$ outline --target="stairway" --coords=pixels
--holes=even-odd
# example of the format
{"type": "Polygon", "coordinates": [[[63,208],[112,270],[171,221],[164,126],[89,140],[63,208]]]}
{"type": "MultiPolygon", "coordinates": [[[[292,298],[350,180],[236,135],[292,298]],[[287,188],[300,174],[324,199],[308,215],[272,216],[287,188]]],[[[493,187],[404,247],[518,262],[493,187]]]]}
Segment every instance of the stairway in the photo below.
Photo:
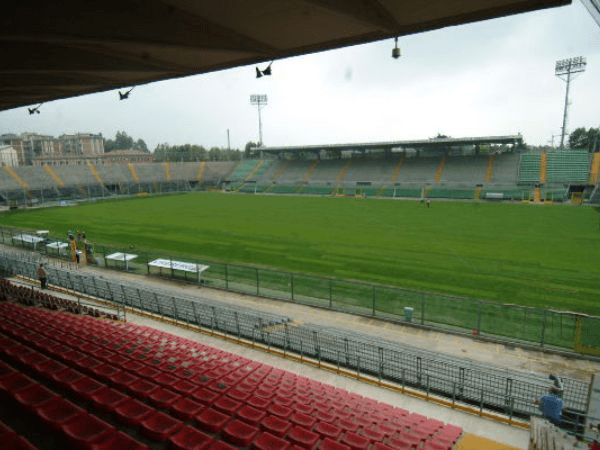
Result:
{"type": "Polygon", "coordinates": [[[436,167],[435,178],[435,183],[438,184],[441,182],[442,175],[446,165],[448,157],[444,156],[441,160],[437,168],[436,167]]]}
{"type": "Polygon", "coordinates": [[[128,164],[128,168],[131,175],[134,181],[134,182],[139,183],[140,181],[140,179],[137,173],[137,171],[134,165],[130,162],[128,164]]]}
{"type": "Polygon", "coordinates": [[[22,189],[29,190],[29,187],[27,182],[22,178],[18,175],[12,166],[4,165],[6,166],[3,166],[4,170],[9,174],[22,189]]]}
{"type": "Polygon", "coordinates": [[[548,155],[545,151],[541,154],[540,161],[540,176],[539,174],[540,183],[545,184],[546,182],[547,177],[548,155]]]}
{"type": "Polygon", "coordinates": [[[492,181],[493,177],[494,169],[494,165],[496,158],[496,154],[492,154],[494,155],[490,155],[488,159],[484,181],[488,183],[492,181]]]}
{"type": "Polygon", "coordinates": [[[101,177],[96,168],[96,166],[89,161],[87,161],[87,166],[90,171],[96,180],[99,184],[103,185],[103,181],[101,177]]]}
{"type": "Polygon", "coordinates": [[[318,165],[320,160],[316,159],[318,160],[314,160],[308,168],[307,171],[304,176],[304,180],[302,180],[306,183],[312,175],[316,169],[318,165]]]}
{"type": "Polygon", "coordinates": [[[170,163],[171,162],[167,161],[165,163],[165,177],[166,181],[171,181],[171,168],[170,163]]]}
{"type": "Polygon", "coordinates": [[[206,171],[206,165],[207,165],[206,161],[202,161],[199,166],[198,169],[196,176],[196,180],[200,183],[202,182],[206,171]]]}
{"type": "Polygon", "coordinates": [[[61,177],[60,176],[50,165],[44,164],[43,167],[44,171],[50,176],[59,188],[63,188],[65,184],[61,177]]]}
{"type": "Polygon", "coordinates": [[[591,184],[595,184],[598,182],[600,169],[600,152],[597,152],[593,154],[592,165],[591,163],[590,174],[589,183],[591,184]]]}
{"type": "Polygon", "coordinates": [[[340,170],[336,177],[336,184],[340,184],[346,176],[349,170],[352,165],[352,161],[350,158],[346,163],[340,170]]]}

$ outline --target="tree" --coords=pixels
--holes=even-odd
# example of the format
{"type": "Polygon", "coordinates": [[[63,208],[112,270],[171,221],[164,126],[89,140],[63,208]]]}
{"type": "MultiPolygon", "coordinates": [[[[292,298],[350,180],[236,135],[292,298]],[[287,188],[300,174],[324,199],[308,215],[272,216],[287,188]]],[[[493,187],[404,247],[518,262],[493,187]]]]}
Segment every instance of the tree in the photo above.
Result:
{"type": "Polygon", "coordinates": [[[582,149],[588,147],[588,138],[586,129],[582,127],[576,129],[570,134],[569,139],[569,148],[574,149],[582,149]]]}
{"type": "Polygon", "coordinates": [[[104,145],[105,152],[110,152],[116,150],[126,150],[134,148],[139,150],[148,151],[147,147],[145,143],[142,139],[138,139],[137,143],[135,143],[133,138],[128,135],[125,131],[118,131],[114,140],[108,139],[105,140],[104,145]]]}
{"type": "Polygon", "coordinates": [[[149,151],[146,144],[144,140],[140,139],[139,138],[133,146],[133,148],[137,150],[141,150],[147,153],[149,152],[149,151]]]}
{"type": "Polygon", "coordinates": [[[569,136],[569,148],[574,149],[584,149],[590,152],[594,152],[599,150],[600,146],[600,130],[597,128],[591,128],[587,130],[583,127],[579,127],[572,132],[569,136]]]}
{"type": "Polygon", "coordinates": [[[244,153],[245,153],[245,157],[248,158],[251,150],[253,148],[257,148],[259,145],[256,143],[252,141],[250,141],[246,143],[244,153]]]}

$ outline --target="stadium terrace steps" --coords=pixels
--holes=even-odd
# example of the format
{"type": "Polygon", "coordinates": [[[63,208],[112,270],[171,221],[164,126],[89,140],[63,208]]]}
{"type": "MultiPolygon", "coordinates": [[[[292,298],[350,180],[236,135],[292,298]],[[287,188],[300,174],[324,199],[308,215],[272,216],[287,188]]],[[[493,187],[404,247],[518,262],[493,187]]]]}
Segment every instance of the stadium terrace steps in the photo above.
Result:
{"type": "Polygon", "coordinates": [[[520,160],[520,155],[517,153],[501,153],[503,154],[498,154],[495,160],[493,177],[491,181],[496,184],[505,186],[512,185],[517,186],[520,160]]]}
{"type": "Polygon", "coordinates": [[[489,158],[483,155],[469,155],[467,156],[457,156],[447,158],[443,171],[440,178],[440,182],[435,184],[454,184],[458,187],[468,185],[475,187],[475,185],[484,183],[487,168],[489,167],[489,158]]]}
{"type": "Polygon", "coordinates": [[[519,167],[519,171],[518,184],[531,184],[540,182],[540,175],[541,155],[538,153],[526,153],[521,155],[520,160],[519,167]]]}
{"type": "Polygon", "coordinates": [[[16,182],[17,186],[23,189],[28,190],[29,186],[27,182],[22,178],[18,175],[13,167],[8,165],[4,165],[3,167],[5,172],[16,182]]]}
{"type": "Polygon", "coordinates": [[[165,180],[167,181],[171,181],[171,165],[169,161],[165,161],[164,164],[165,180]]]}
{"type": "Polygon", "coordinates": [[[335,180],[336,184],[338,184],[342,182],[348,173],[352,165],[352,159],[348,159],[347,161],[337,174],[335,180]]]}
{"type": "Polygon", "coordinates": [[[600,152],[597,152],[593,154],[590,170],[589,183],[591,184],[595,184],[599,181],[600,167],[600,152]]]}
{"type": "Polygon", "coordinates": [[[43,170],[49,175],[59,188],[63,188],[65,185],[64,181],[62,179],[56,171],[49,165],[48,164],[44,164],[43,166],[43,170]]]}
{"type": "Polygon", "coordinates": [[[547,174],[548,160],[548,155],[545,151],[541,153],[540,158],[540,170],[539,179],[542,184],[546,183],[547,174]]]}
{"type": "Polygon", "coordinates": [[[128,164],[127,162],[127,167],[132,178],[134,182],[139,183],[140,181],[136,168],[130,161],[128,164]]]}
{"type": "Polygon", "coordinates": [[[304,175],[303,180],[306,184],[317,168],[320,162],[318,159],[313,161],[307,169],[305,174],[304,175]]]}
{"type": "Polygon", "coordinates": [[[492,182],[493,178],[494,170],[494,163],[496,159],[496,154],[493,154],[488,157],[488,159],[486,168],[486,172],[484,180],[487,184],[488,183],[492,182]]]}
{"type": "Polygon", "coordinates": [[[206,168],[207,164],[206,161],[201,161],[198,167],[195,179],[200,183],[203,181],[206,172],[206,168]]]}
{"type": "Polygon", "coordinates": [[[79,447],[104,449],[119,448],[146,449],[168,440],[172,448],[190,448],[191,444],[205,448],[227,448],[282,449],[294,447],[332,449],[367,448],[401,448],[405,444],[427,448],[430,443],[436,448],[450,448],[460,441],[463,429],[383,403],[224,351],[148,327],[104,321],[57,312],[0,303],[0,356],[8,362],[0,362],[0,387],[10,403],[34,422],[41,419],[46,432],[59,441],[79,447]],[[123,396],[90,368],[103,366],[117,370],[109,379],[119,383],[123,396]],[[114,418],[128,426],[119,432],[114,418]],[[85,410],[72,402],[83,402],[88,406],[85,410]],[[20,370],[26,371],[31,377],[21,374],[20,370]]]}
{"type": "Polygon", "coordinates": [[[90,172],[96,181],[101,185],[103,185],[103,181],[102,178],[95,167],[97,166],[90,161],[87,161],[87,166],[90,172]]]}
{"type": "MultiPolygon", "coordinates": [[[[40,166],[20,166],[14,169],[22,179],[26,181],[30,189],[42,189],[53,190],[57,189],[57,185],[47,172],[40,166]]],[[[13,179],[9,179],[11,184],[15,184],[13,179]]],[[[7,177],[0,177],[0,179],[7,180],[7,177]]]]}
{"type": "Polygon", "coordinates": [[[590,169],[590,154],[586,151],[568,150],[570,151],[556,151],[547,153],[547,170],[546,182],[551,183],[556,183],[587,184],[589,179],[590,169]]]}
{"type": "Polygon", "coordinates": [[[435,178],[435,183],[438,184],[440,183],[448,158],[447,156],[444,156],[440,161],[439,165],[437,166],[434,178],[435,178]]]}
{"type": "Polygon", "coordinates": [[[390,183],[395,184],[400,174],[400,171],[404,162],[405,162],[405,156],[402,156],[397,162],[394,168],[394,170],[390,178],[390,183]]]}

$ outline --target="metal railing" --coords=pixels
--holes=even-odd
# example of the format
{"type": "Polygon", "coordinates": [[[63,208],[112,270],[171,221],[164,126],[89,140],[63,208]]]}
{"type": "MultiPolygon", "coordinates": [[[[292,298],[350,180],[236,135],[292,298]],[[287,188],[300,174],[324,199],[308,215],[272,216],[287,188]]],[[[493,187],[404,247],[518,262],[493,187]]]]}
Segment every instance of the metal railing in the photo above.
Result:
{"type": "MultiPolygon", "coordinates": [[[[153,268],[147,264],[157,258],[178,260],[182,257],[168,257],[163,253],[101,245],[95,245],[95,264],[114,269],[125,269],[121,261],[109,261],[106,256],[114,252],[133,253],[138,257],[127,264],[127,270],[139,274],[160,275],[175,279],[201,283],[209,287],[326,308],[338,311],[402,321],[443,330],[472,334],[512,343],[520,343],[600,355],[600,350],[594,340],[586,339],[587,334],[600,327],[600,318],[579,313],[529,307],[437,293],[418,291],[404,288],[338,279],[231,264],[196,258],[184,258],[187,263],[210,266],[201,274],[190,274],[176,270],[153,268]],[[410,308],[410,319],[405,308],[410,308]]],[[[22,241],[15,242],[13,237],[24,232],[16,229],[0,229],[0,243],[30,248],[29,244],[22,241]]],[[[51,256],[68,259],[68,251],[51,250],[41,246],[35,250],[45,251],[51,256]]]]}
{"type": "MultiPolygon", "coordinates": [[[[110,301],[120,306],[135,308],[175,321],[184,322],[210,330],[225,333],[241,339],[294,353],[300,356],[354,371],[358,374],[392,382],[403,387],[410,387],[431,395],[436,395],[484,409],[501,413],[511,418],[526,418],[539,414],[534,403],[548,391],[549,381],[545,376],[517,372],[476,363],[390,341],[335,328],[293,323],[287,317],[236,307],[201,298],[187,298],[173,295],[164,289],[151,289],[141,284],[112,281],[86,273],[74,271],[68,266],[48,264],[50,283],[110,301]]],[[[565,415],[577,430],[587,407],[589,383],[571,379],[564,379],[564,398],[565,415]]],[[[35,272],[40,256],[32,253],[23,254],[14,250],[0,252],[0,270],[35,278],[35,272]]]]}

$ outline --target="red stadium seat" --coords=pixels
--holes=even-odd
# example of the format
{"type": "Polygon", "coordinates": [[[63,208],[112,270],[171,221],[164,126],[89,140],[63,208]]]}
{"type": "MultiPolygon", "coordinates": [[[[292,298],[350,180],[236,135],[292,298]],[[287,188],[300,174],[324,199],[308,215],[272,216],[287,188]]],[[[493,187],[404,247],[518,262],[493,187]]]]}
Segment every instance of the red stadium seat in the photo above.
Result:
{"type": "Polygon", "coordinates": [[[237,401],[225,396],[223,396],[217,400],[213,403],[213,407],[218,410],[224,413],[229,415],[233,415],[237,410],[241,408],[242,402],[237,401]]]}
{"type": "Polygon", "coordinates": [[[255,427],[236,419],[231,421],[224,427],[223,432],[224,436],[232,443],[241,447],[246,447],[250,445],[258,433],[260,431],[255,427]]]}
{"type": "Polygon", "coordinates": [[[61,387],[64,389],[70,389],[72,384],[82,378],[84,375],[80,372],[69,367],[59,372],[56,372],[51,375],[51,379],[61,387]]]}
{"type": "Polygon", "coordinates": [[[338,439],[342,432],[340,428],[334,425],[324,422],[318,422],[314,428],[314,431],[318,433],[322,438],[328,438],[335,441],[338,439]]]}
{"type": "Polygon", "coordinates": [[[236,448],[228,444],[223,441],[217,441],[210,447],[211,449],[212,450],[236,450],[236,448]]]}
{"type": "Polygon", "coordinates": [[[139,378],[133,375],[128,372],[120,370],[114,374],[110,377],[110,381],[117,386],[122,389],[128,389],[129,385],[137,381],[139,378]]]}
{"type": "Polygon", "coordinates": [[[117,431],[115,427],[93,415],[86,413],[79,415],[74,419],[61,426],[62,431],[67,437],[76,447],[89,449],[94,444],[101,441],[117,431]]]}
{"type": "Polygon", "coordinates": [[[54,401],[45,404],[36,409],[36,413],[45,424],[56,430],[60,430],[64,424],[75,419],[86,411],[67,400],[60,398],[54,401]]]}
{"type": "Polygon", "coordinates": [[[266,409],[271,402],[271,400],[263,397],[260,397],[253,395],[246,401],[248,405],[258,409],[266,409]]]}
{"type": "Polygon", "coordinates": [[[346,445],[336,441],[330,438],[325,438],[321,443],[319,449],[322,450],[351,450],[349,446],[346,445]]]}
{"type": "Polygon", "coordinates": [[[5,393],[13,397],[20,390],[30,386],[34,384],[34,381],[25,375],[19,372],[15,372],[12,374],[4,377],[0,379],[0,393],[5,393]]]}
{"type": "Polygon", "coordinates": [[[252,445],[252,449],[257,450],[287,450],[290,446],[290,444],[284,440],[277,437],[267,432],[261,432],[258,436],[254,441],[252,445]]]}
{"type": "Polygon", "coordinates": [[[104,363],[96,367],[92,370],[93,374],[96,378],[106,382],[107,381],[111,381],[111,377],[121,370],[109,363],[104,363]]]}
{"type": "Polygon", "coordinates": [[[122,432],[117,432],[105,436],[100,440],[88,446],[90,450],[114,450],[118,449],[137,450],[149,450],[150,447],[136,440],[132,437],[122,432]]]}
{"type": "Polygon", "coordinates": [[[292,427],[292,423],[285,419],[275,416],[267,416],[262,420],[260,424],[260,428],[278,437],[284,437],[292,427]]]}
{"type": "Polygon", "coordinates": [[[11,440],[7,436],[6,440],[3,440],[2,448],[8,450],[37,450],[37,447],[30,443],[25,437],[21,436],[15,434],[14,438],[11,440]]]}
{"type": "Polygon", "coordinates": [[[169,438],[170,446],[171,450],[204,450],[209,448],[214,442],[213,438],[190,426],[183,426],[178,432],[169,438]]]}
{"type": "Polygon", "coordinates": [[[291,415],[289,419],[293,424],[298,425],[310,430],[312,429],[317,421],[314,417],[298,412],[291,415]]]}
{"type": "Polygon", "coordinates": [[[288,434],[287,437],[290,441],[302,448],[307,449],[312,449],[315,445],[319,439],[319,435],[299,426],[294,426],[288,434]]]}
{"type": "Polygon", "coordinates": [[[93,395],[106,386],[90,377],[84,375],[79,379],[71,384],[70,389],[77,394],[82,398],[86,400],[90,400],[93,395]]]}
{"type": "Polygon", "coordinates": [[[106,386],[101,389],[93,394],[90,398],[95,407],[103,411],[112,412],[120,405],[127,400],[131,398],[124,394],[119,391],[106,386]]]}
{"type": "Polygon", "coordinates": [[[117,419],[121,422],[131,426],[139,426],[143,420],[151,414],[155,412],[153,408],[135,399],[130,399],[121,403],[114,409],[117,419]]]}
{"type": "Polygon", "coordinates": [[[360,436],[355,433],[348,431],[341,437],[341,442],[349,446],[353,450],[365,450],[369,448],[371,442],[367,438],[360,436]]]}
{"type": "Polygon", "coordinates": [[[238,418],[249,424],[254,426],[258,426],[262,420],[266,417],[266,412],[249,406],[245,406],[239,410],[238,410],[236,414],[238,418]]]}
{"type": "Polygon", "coordinates": [[[182,396],[175,402],[171,405],[170,410],[177,417],[181,419],[186,421],[190,420],[206,407],[200,403],[193,400],[187,397],[182,396]]]}
{"type": "Polygon", "coordinates": [[[372,450],[395,450],[395,448],[384,444],[379,442],[378,442],[373,445],[372,450]]]}
{"type": "Polygon", "coordinates": [[[146,417],[141,423],[141,432],[147,437],[156,441],[164,441],[174,434],[183,426],[183,422],[168,415],[161,412],[157,412],[146,417]]]}
{"type": "Polygon", "coordinates": [[[148,399],[153,392],[160,387],[156,384],[141,378],[130,384],[129,383],[128,389],[136,398],[143,399],[148,399]]]}
{"type": "Polygon", "coordinates": [[[275,404],[271,404],[268,408],[267,410],[269,414],[275,415],[282,418],[289,418],[291,415],[293,411],[292,409],[286,406],[279,405],[275,404]]]}
{"type": "Polygon", "coordinates": [[[214,409],[209,407],[200,412],[195,418],[198,423],[199,427],[204,430],[214,433],[219,433],[230,419],[230,416],[224,414],[214,409]]]}
{"type": "Polygon", "coordinates": [[[157,407],[163,409],[167,409],[171,407],[181,396],[180,394],[163,387],[159,387],[159,388],[155,390],[149,395],[148,399],[152,403],[157,407]]]}
{"type": "Polygon", "coordinates": [[[31,412],[35,411],[37,408],[42,407],[49,402],[59,398],[57,394],[43,386],[35,383],[16,392],[14,396],[15,400],[26,409],[31,412]]]}

